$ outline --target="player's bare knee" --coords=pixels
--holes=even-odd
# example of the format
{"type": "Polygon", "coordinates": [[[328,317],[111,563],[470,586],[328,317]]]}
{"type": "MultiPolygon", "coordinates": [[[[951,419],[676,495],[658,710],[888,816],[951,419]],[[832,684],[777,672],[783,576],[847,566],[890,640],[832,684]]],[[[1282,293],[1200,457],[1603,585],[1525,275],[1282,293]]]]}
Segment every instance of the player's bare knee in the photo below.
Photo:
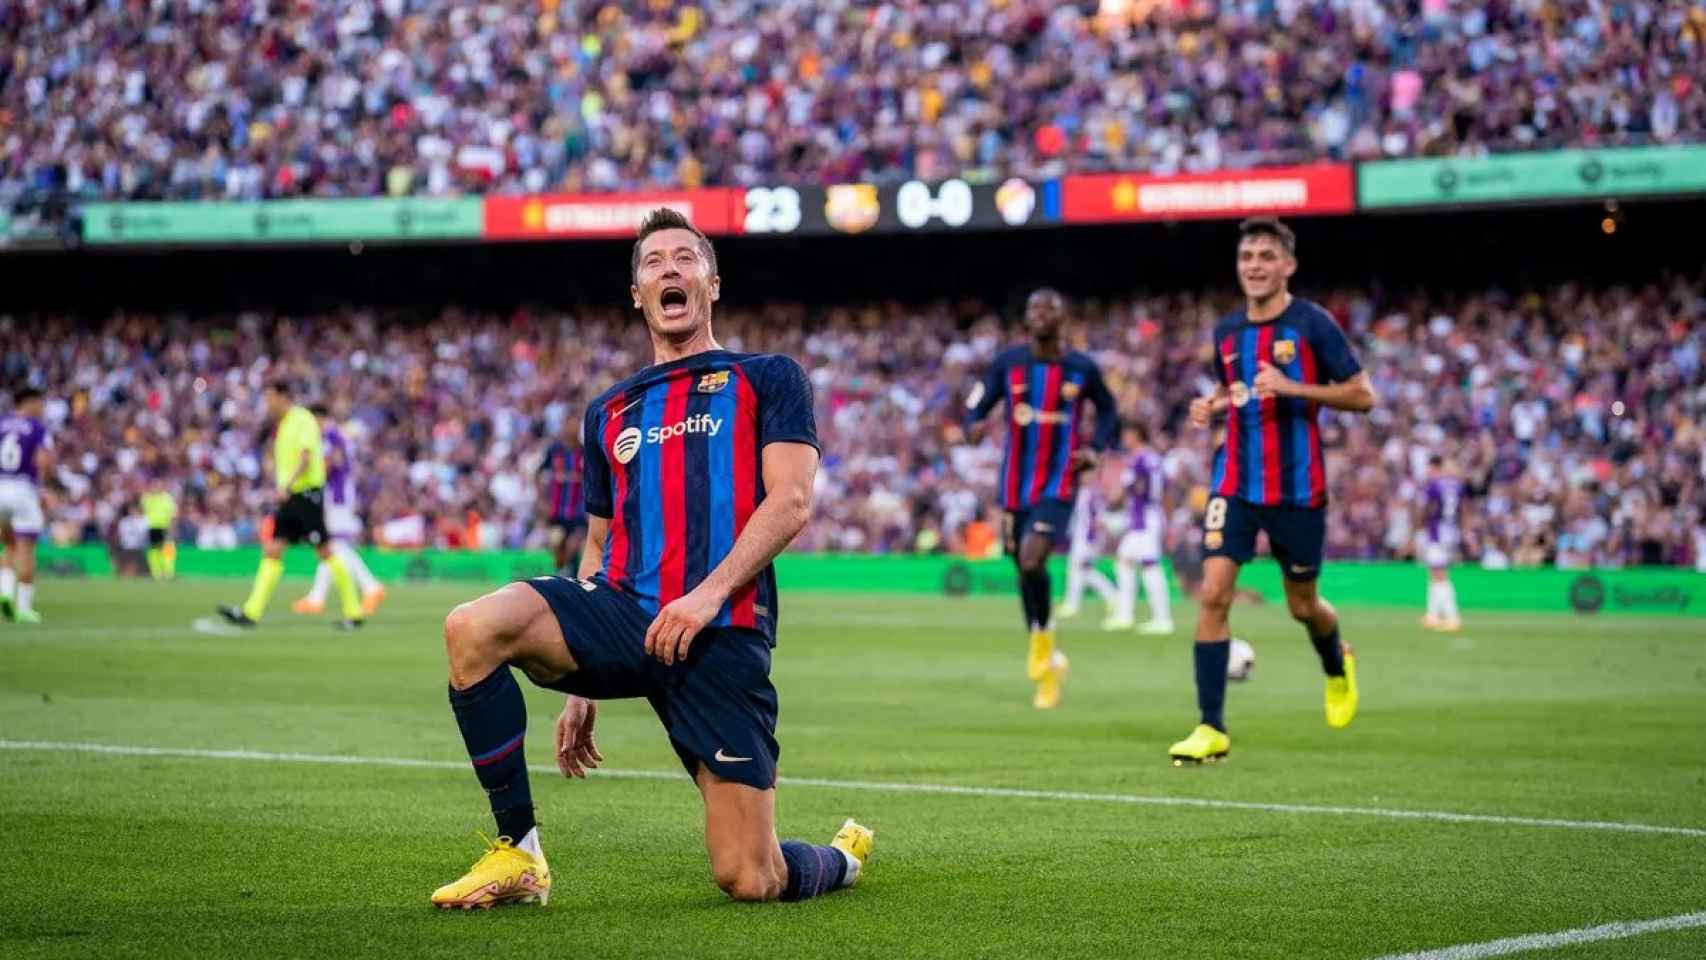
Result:
{"type": "Polygon", "coordinates": [[[780,898],[784,884],[782,878],[776,876],[774,872],[756,864],[743,864],[736,867],[719,870],[717,874],[717,884],[731,899],[742,902],[762,902],[780,898]]]}
{"type": "Polygon", "coordinates": [[[483,599],[461,604],[451,610],[444,621],[444,635],[453,683],[460,687],[477,682],[502,662],[500,638],[482,609],[483,599]]]}
{"type": "Polygon", "coordinates": [[[1293,619],[1299,622],[1308,623],[1317,618],[1318,612],[1318,606],[1315,596],[1294,596],[1288,594],[1287,599],[1288,612],[1293,619]]]}
{"type": "Polygon", "coordinates": [[[1205,583],[1200,591],[1199,604],[1203,616],[1222,620],[1229,616],[1233,595],[1232,584],[1205,583]]]}

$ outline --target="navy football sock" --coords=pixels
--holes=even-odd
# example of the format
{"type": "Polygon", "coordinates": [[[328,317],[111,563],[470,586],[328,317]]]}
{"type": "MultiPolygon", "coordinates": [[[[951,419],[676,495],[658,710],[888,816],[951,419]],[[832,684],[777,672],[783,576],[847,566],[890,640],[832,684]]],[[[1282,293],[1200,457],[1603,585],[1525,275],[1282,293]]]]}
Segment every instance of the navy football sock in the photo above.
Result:
{"type": "Polygon", "coordinates": [[[842,885],[849,866],[845,855],[835,847],[809,844],[801,841],[790,840],[781,842],[781,851],[788,870],[788,877],[780,899],[784,901],[796,901],[808,899],[833,891],[842,885]]]}
{"type": "Polygon", "coordinates": [[[1194,646],[1194,661],[1198,699],[1202,722],[1225,733],[1224,707],[1230,646],[1228,639],[1215,642],[1197,642],[1194,646]]]}
{"type": "Polygon", "coordinates": [[[1343,652],[1338,625],[1336,621],[1330,633],[1324,636],[1315,636],[1311,630],[1310,638],[1320,658],[1324,672],[1330,677],[1340,677],[1345,675],[1343,652]]]}
{"type": "Polygon", "coordinates": [[[1052,615],[1052,580],[1045,566],[1032,575],[1034,592],[1033,607],[1039,627],[1045,629],[1050,626],[1052,615]]]}
{"type": "Polygon", "coordinates": [[[1023,570],[1019,570],[1017,581],[1018,591],[1020,596],[1022,612],[1027,630],[1033,629],[1037,621],[1035,614],[1032,591],[1028,576],[1023,570]]]}
{"type": "Polygon", "coordinates": [[[487,677],[465,690],[449,689],[449,699],[477,776],[487,793],[496,822],[498,834],[519,843],[536,826],[523,747],[526,725],[524,698],[509,667],[504,664],[487,677]]]}
{"type": "Polygon", "coordinates": [[[1025,601],[1027,624],[1031,629],[1042,629],[1048,626],[1051,613],[1051,598],[1052,586],[1048,572],[1045,569],[1031,572],[1020,572],[1020,589],[1025,601]]]}

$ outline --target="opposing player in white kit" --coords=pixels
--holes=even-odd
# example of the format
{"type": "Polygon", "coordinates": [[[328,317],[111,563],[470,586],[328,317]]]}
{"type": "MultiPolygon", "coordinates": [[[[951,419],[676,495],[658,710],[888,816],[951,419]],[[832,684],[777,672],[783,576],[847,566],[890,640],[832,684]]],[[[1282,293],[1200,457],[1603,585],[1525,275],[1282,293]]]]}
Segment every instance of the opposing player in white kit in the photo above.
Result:
{"type": "Polygon", "coordinates": [[[1449,632],[1459,631],[1462,627],[1455,590],[1450,578],[1450,565],[1456,560],[1460,539],[1464,484],[1453,465],[1449,465],[1437,454],[1430,458],[1428,477],[1423,496],[1421,524],[1418,533],[1418,558],[1429,571],[1427,611],[1421,622],[1425,628],[1449,632]]]}
{"type": "Polygon", "coordinates": [[[1161,454],[1149,444],[1147,431],[1140,425],[1127,430],[1125,447],[1132,452],[1127,471],[1122,479],[1129,521],[1117,549],[1116,570],[1120,607],[1126,627],[1134,621],[1140,571],[1145,598],[1151,610],[1151,618],[1137,629],[1140,634],[1158,636],[1170,635],[1176,630],[1171,617],[1169,586],[1161,562],[1164,550],[1165,512],[1163,506],[1163,466],[1161,454]]]}
{"type": "Polygon", "coordinates": [[[1130,621],[1120,625],[1118,596],[1114,584],[1094,566],[1104,553],[1104,545],[1107,541],[1103,528],[1108,506],[1096,473],[1086,477],[1076,498],[1071,521],[1065,596],[1056,614],[1061,618],[1070,618],[1079,614],[1085,586],[1090,586],[1101,597],[1109,612],[1103,624],[1104,630],[1131,626],[1130,621]]]}
{"type": "Polygon", "coordinates": [[[4,554],[0,558],[0,612],[8,619],[24,623],[39,623],[42,619],[33,604],[36,541],[45,526],[38,485],[52,441],[42,420],[43,399],[39,391],[27,388],[14,395],[14,411],[0,419],[0,540],[4,545],[4,554]]]}
{"type": "MultiPolygon", "coordinates": [[[[311,406],[311,411],[323,426],[323,438],[327,476],[325,510],[325,522],[332,548],[343,560],[362,595],[363,615],[371,616],[385,597],[385,591],[351,544],[359,540],[363,528],[356,509],[352,447],[325,405],[311,406]]],[[[332,578],[329,568],[323,561],[318,566],[311,592],[291,606],[295,613],[317,614],[323,611],[326,597],[332,578]]]]}

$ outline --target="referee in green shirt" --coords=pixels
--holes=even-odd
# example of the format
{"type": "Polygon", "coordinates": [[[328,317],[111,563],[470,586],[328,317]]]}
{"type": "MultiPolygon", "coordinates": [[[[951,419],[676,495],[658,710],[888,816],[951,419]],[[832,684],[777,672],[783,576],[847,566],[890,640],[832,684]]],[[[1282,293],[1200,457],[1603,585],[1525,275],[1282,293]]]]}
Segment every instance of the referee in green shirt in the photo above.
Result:
{"type": "Polygon", "coordinates": [[[177,506],[164,478],[157,476],[151,479],[148,489],[141,498],[142,512],[148,527],[149,544],[146,555],[150,576],[156,580],[172,579],[175,574],[175,544],[171,529],[176,518],[177,506]]]}
{"type": "Polygon", "coordinates": [[[274,463],[279,501],[274,514],[273,536],[265,546],[250,596],[241,607],[221,604],[217,610],[230,623],[253,628],[261,618],[283,573],[283,556],[286,545],[305,542],[313,546],[330,573],[341,600],[343,618],[335,625],[340,629],[354,629],[362,625],[362,610],[356,587],[342,559],[332,552],[324,518],[324,491],[326,472],[320,424],[305,406],[293,404],[290,385],[282,380],[272,382],[265,393],[268,416],[277,423],[274,442],[274,463]]]}

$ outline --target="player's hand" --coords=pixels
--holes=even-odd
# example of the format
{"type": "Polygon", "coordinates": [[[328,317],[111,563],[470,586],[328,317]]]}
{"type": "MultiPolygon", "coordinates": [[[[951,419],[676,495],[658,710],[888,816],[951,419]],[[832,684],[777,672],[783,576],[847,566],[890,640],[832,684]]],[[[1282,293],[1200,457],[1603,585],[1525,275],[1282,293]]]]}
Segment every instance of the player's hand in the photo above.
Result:
{"type": "Polygon", "coordinates": [[[558,767],[565,777],[586,778],[586,771],[597,767],[604,758],[595,744],[593,733],[596,715],[596,702],[570,694],[556,724],[556,755],[558,767]]]}
{"type": "Polygon", "coordinates": [[[645,652],[668,666],[686,659],[690,645],[700,630],[716,616],[725,598],[705,589],[701,586],[663,607],[649,627],[645,639],[645,652]]]}
{"type": "Polygon", "coordinates": [[[1191,401],[1189,408],[1189,421],[1192,426],[1198,428],[1205,428],[1209,426],[1214,412],[1214,397],[1197,397],[1191,401]]]}
{"type": "Polygon", "coordinates": [[[1259,400],[1275,397],[1289,396],[1293,391],[1296,383],[1267,361],[1259,361],[1259,370],[1253,384],[1255,393],[1259,400]]]}
{"type": "Polygon", "coordinates": [[[1074,473],[1092,469],[1098,465],[1100,458],[1100,452],[1090,448],[1080,448],[1072,453],[1069,459],[1068,467],[1070,471],[1074,473]]]}

